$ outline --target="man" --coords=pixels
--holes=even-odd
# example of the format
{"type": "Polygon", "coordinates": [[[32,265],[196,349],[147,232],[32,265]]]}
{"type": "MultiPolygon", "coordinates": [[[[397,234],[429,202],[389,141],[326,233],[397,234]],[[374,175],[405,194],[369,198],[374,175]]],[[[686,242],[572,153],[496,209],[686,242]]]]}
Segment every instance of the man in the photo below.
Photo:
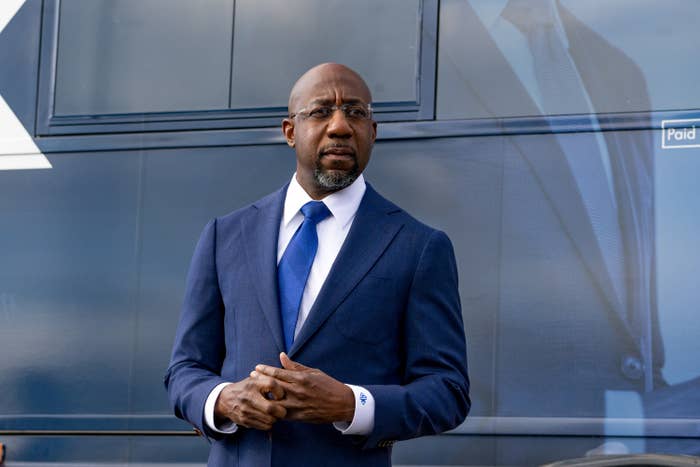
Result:
{"type": "MultiPolygon", "coordinates": [[[[490,197],[461,195],[468,214],[483,206],[478,232],[461,236],[468,257],[459,258],[463,277],[463,304],[472,328],[489,330],[471,340],[472,349],[492,351],[493,359],[483,359],[472,366],[472,374],[494,376],[477,378],[471,394],[482,415],[505,417],[549,417],[557,421],[576,416],[600,423],[598,433],[620,434],[613,419],[695,417],[700,406],[692,384],[668,387],[663,378],[664,356],[656,301],[653,178],[653,144],[650,131],[624,131],[606,113],[652,109],[642,69],[627,55],[581,21],[562,2],[550,0],[441,1],[438,118],[538,116],[541,134],[520,134],[492,137],[478,149],[488,157],[471,166],[474,178],[490,176],[490,197]],[[548,116],[574,114],[581,127],[593,130],[600,126],[613,131],[562,132],[550,122],[548,116]],[[485,274],[484,265],[491,266],[492,274],[485,274]]],[[[504,454],[500,463],[519,462],[528,454],[533,463],[546,462],[540,446],[524,438],[518,442],[507,440],[493,449],[504,454]]],[[[667,439],[653,438],[645,441],[648,452],[682,452],[667,439]]],[[[581,438],[569,452],[606,452],[595,437],[581,438]]],[[[466,152],[464,139],[434,147],[436,153],[466,152]]],[[[637,440],[625,440],[631,451],[645,449],[637,440]]],[[[661,434],[660,423],[648,423],[649,434],[661,434]]],[[[638,126],[652,128],[643,113],[638,126]]]]}
{"type": "Polygon", "coordinates": [[[443,233],[423,225],[375,192],[362,178],[376,137],[376,122],[372,119],[370,90],[360,76],[345,66],[328,63],[312,68],[297,81],[289,97],[289,115],[281,125],[288,144],[296,150],[297,170],[288,185],[251,205],[208,223],[195,250],[189,275],[183,310],[165,383],[176,414],[191,423],[212,441],[209,466],[318,465],[390,465],[393,441],[442,432],[462,423],[470,407],[464,334],[459,301],[456,265],[450,241],[443,233]]]}
{"type": "MultiPolygon", "coordinates": [[[[623,391],[635,396],[659,387],[663,356],[652,286],[653,230],[651,163],[652,143],[648,133],[623,131],[563,133],[558,131],[543,135],[517,134],[494,142],[503,166],[499,199],[501,213],[495,234],[505,232],[493,253],[493,261],[499,263],[497,308],[488,315],[499,322],[486,325],[498,328],[497,388],[488,388],[484,394],[499,416],[600,417],[617,416],[606,400],[606,390],[623,391]]],[[[441,57],[446,66],[443,76],[459,77],[460,86],[448,96],[454,105],[492,116],[524,115],[539,116],[579,114],[584,126],[595,129],[605,117],[593,115],[627,107],[649,109],[644,76],[632,60],[578,20],[558,2],[547,0],[526,0],[465,2],[457,0],[445,2],[440,34],[456,34],[462,47],[441,57]]],[[[543,117],[540,122],[546,130],[550,121],[543,117]]]]}

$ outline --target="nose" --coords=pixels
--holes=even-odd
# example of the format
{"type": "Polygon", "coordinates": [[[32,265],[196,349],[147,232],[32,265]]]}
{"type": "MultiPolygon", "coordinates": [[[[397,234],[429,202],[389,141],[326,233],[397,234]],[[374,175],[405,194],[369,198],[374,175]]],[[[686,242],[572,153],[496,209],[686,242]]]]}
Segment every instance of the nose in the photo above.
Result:
{"type": "Polygon", "coordinates": [[[343,111],[337,108],[332,114],[328,122],[327,131],[328,136],[332,138],[347,138],[351,136],[353,130],[343,111]]]}

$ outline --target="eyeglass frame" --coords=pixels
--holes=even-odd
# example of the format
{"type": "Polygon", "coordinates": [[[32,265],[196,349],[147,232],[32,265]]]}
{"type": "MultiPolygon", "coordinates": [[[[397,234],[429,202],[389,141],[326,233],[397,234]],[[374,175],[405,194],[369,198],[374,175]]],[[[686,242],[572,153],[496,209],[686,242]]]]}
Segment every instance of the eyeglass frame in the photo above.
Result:
{"type": "Polygon", "coordinates": [[[372,120],[373,114],[373,109],[371,104],[353,103],[347,103],[339,105],[320,105],[309,108],[303,108],[294,113],[291,113],[288,118],[293,119],[298,116],[299,116],[305,119],[313,119],[321,121],[330,119],[337,110],[341,110],[346,119],[358,121],[368,121],[372,120]],[[367,117],[358,118],[349,116],[346,112],[346,109],[352,107],[361,107],[369,112],[368,113],[367,117]],[[309,112],[322,108],[327,108],[331,110],[331,113],[325,117],[312,117],[309,112]]]}

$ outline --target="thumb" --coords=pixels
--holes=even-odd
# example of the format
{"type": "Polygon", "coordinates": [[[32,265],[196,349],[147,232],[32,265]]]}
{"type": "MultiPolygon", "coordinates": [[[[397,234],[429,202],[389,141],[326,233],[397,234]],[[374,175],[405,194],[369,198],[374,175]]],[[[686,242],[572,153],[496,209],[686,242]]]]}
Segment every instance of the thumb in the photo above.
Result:
{"type": "Polygon", "coordinates": [[[288,370],[297,371],[305,370],[310,369],[300,363],[294,361],[289,358],[286,353],[282,352],[280,355],[280,361],[283,367],[288,370]]]}

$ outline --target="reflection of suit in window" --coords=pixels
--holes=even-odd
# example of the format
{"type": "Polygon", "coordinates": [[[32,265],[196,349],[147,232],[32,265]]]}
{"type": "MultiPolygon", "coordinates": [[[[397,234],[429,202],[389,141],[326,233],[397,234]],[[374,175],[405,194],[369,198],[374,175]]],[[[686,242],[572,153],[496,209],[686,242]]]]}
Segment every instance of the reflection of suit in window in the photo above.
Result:
{"type": "MultiPolygon", "coordinates": [[[[644,392],[665,387],[660,372],[663,362],[663,350],[659,332],[653,279],[652,142],[648,131],[613,131],[602,133],[611,165],[625,246],[627,307],[616,299],[607,266],[562,143],[574,146],[592,133],[522,135],[492,139],[488,163],[500,166],[498,199],[488,201],[500,210],[491,234],[499,239],[489,258],[499,265],[492,294],[486,298],[461,290],[469,328],[493,329],[493,333],[472,339],[472,355],[494,355],[492,360],[472,363],[474,415],[603,417],[613,408],[605,408],[605,390],[644,392]],[[636,164],[637,185],[632,208],[646,220],[636,227],[622,211],[629,179],[621,175],[622,162],[636,164]],[[643,342],[651,347],[645,353],[643,342]]],[[[459,37],[461,48],[446,52],[439,58],[446,77],[440,82],[445,98],[438,97],[438,108],[447,109],[442,117],[455,117],[460,108],[470,109],[469,114],[496,117],[511,116],[514,108],[526,115],[541,115],[540,110],[468,3],[457,1],[442,4],[441,36],[459,37]]],[[[594,112],[603,113],[629,108],[650,109],[645,81],[639,68],[625,55],[559,5],[558,12],[569,44],[569,50],[594,112]]],[[[479,271],[469,270],[470,261],[460,258],[466,285],[479,271]]],[[[475,248],[469,237],[461,239],[470,248],[475,248]]]]}

